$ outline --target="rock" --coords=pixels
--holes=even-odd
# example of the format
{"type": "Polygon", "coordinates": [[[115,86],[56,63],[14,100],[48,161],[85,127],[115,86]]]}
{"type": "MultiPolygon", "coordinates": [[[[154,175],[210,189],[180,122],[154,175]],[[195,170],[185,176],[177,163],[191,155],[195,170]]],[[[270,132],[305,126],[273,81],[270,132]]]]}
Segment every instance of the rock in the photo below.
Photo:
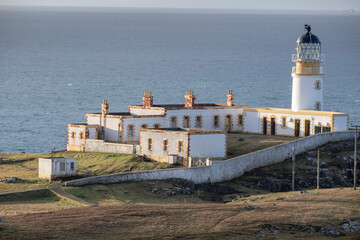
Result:
{"type": "Polygon", "coordinates": [[[221,184],[198,184],[197,186],[196,184],[196,189],[203,190],[203,191],[213,193],[222,195],[231,194],[235,193],[236,191],[235,189],[229,186],[228,186],[221,184]]]}
{"type": "Polygon", "coordinates": [[[255,206],[247,205],[243,207],[245,208],[243,209],[248,210],[253,210],[258,208],[258,206],[253,205],[255,206]]]}
{"type": "Polygon", "coordinates": [[[195,184],[191,181],[186,180],[182,179],[174,178],[172,178],[165,181],[166,182],[170,183],[175,187],[188,188],[192,190],[196,189],[195,188],[195,184]]]}
{"type": "Polygon", "coordinates": [[[316,229],[314,227],[310,226],[308,230],[305,232],[312,234],[316,232],[316,229]]]}
{"type": "Polygon", "coordinates": [[[287,191],[289,190],[289,186],[287,186],[287,184],[281,181],[272,180],[268,180],[262,179],[258,181],[257,186],[263,189],[265,189],[271,192],[276,192],[287,191]]]}
{"type": "Polygon", "coordinates": [[[151,190],[152,193],[157,193],[158,192],[158,188],[154,188],[152,189],[151,190]]]}
{"type": "Polygon", "coordinates": [[[342,224],[342,229],[348,232],[356,232],[360,231],[360,222],[349,220],[351,219],[346,219],[347,223],[342,224]]]}
{"type": "Polygon", "coordinates": [[[342,150],[341,146],[338,145],[340,144],[334,143],[327,145],[328,150],[333,154],[342,152],[342,150]]]}
{"type": "Polygon", "coordinates": [[[244,141],[244,139],[243,138],[239,138],[238,141],[244,141]]]}
{"type": "Polygon", "coordinates": [[[325,226],[321,228],[320,231],[321,232],[325,234],[327,236],[332,237],[336,237],[340,236],[340,232],[337,231],[337,230],[330,226],[325,226]]]}
{"type": "Polygon", "coordinates": [[[301,189],[300,194],[308,194],[308,191],[306,190],[302,190],[301,189]]]}
{"type": "Polygon", "coordinates": [[[317,151],[310,151],[306,153],[307,156],[312,157],[317,157],[317,151]]]}
{"type": "Polygon", "coordinates": [[[1,182],[8,183],[16,183],[20,181],[22,179],[15,177],[5,177],[3,181],[1,182]]]}
{"type": "Polygon", "coordinates": [[[328,164],[325,162],[320,162],[320,168],[328,168],[328,164]]]}
{"type": "Polygon", "coordinates": [[[284,200],[284,198],[282,197],[280,197],[276,199],[277,201],[282,200],[284,200]]]}

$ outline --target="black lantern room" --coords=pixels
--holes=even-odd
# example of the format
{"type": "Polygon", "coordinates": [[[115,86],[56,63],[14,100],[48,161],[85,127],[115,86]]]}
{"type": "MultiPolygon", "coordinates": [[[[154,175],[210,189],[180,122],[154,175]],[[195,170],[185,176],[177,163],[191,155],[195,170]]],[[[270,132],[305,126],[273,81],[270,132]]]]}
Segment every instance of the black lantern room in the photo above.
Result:
{"type": "Polygon", "coordinates": [[[318,37],[315,35],[311,33],[311,26],[306,24],[304,28],[308,31],[307,32],[298,38],[297,42],[296,51],[296,57],[292,60],[299,62],[321,62],[321,43],[318,37]]]}

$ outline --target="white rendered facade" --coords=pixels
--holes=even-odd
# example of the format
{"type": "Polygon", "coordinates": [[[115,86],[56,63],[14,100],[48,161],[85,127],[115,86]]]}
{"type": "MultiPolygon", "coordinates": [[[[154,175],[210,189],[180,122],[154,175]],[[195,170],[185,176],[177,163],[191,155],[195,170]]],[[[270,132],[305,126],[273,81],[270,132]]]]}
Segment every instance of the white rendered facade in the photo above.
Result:
{"type": "Polygon", "coordinates": [[[156,161],[169,163],[169,156],[177,155],[178,161],[183,162],[185,159],[186,163],[183,165],[187,165],[187,160],[190,158],[194,159],[199,158],[224,159],[226,158],[226,134],[222,131],[198,129],[180,128],[169,128],[165,129],[140,129],[140,154],[156,161]]]}
{"type": "Polygon", "coordinates": [[[70,158],[39,158],[38,172],[38,176],[41,178],[50,179],[50,180],[60,176],[64,176],[76,174],[76,159],[70,158]]]}
{"type": "MultiPolygon", "coordinates": [[[[349,114],[323,111],[323,71],[321,65],[323,58],[321,52],[321,44],[318,38],[310,33],[310,27],[308,26],[308,32],[301,36],[297,42],[296,54],[292,57],[296,65],[292,71],[293,82],[292,95],[292,109],[268,108],[252,108],[248,106],[234,105],[234,96],[230,89],[226,96],[227,104],[212,103],[196,104],[193,92],[189,90],[186,92],[184,104],[171,104],[154,105],[151,92],[145,91],[142,105],[129,105],[129,112],[117,113],[109,113],[109,106],[105,99],[103,104],[101,113],[92,113],[86,114],[86,124],[68,124],[68,142],[67,149],[73,151],[85,151],[86,141],[88,139],[97,139],[106,142],[128,144],[137,144],[141,143],[140,129],[177,128],[192,128],[212,130],[218,130],[226,132],[237,132],[274,135],[304,137],[315,134],[332,131],[344,131],[348,129],[349,114]],[[86,139],[80,138],[85,135],[86,139]]],[[[200,144],[195,147],[201,151],[203,146],[200,144]]]]}

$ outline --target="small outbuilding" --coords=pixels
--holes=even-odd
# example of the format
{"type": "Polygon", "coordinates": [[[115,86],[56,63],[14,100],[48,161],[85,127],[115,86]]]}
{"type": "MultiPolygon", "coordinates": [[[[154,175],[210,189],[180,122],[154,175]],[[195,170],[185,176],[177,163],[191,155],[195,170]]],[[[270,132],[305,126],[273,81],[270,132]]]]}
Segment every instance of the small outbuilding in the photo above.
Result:
{"type": "Polygon", "coordinates": [[[150,159],[160,162],[164,162],[172,164],[177,163],[188,166],[188,159],[204,159],[208,158],[213,159],[226,159],[226,135],[223,131],[215,130],[184,128],[163,128],[153,129],[142,128],[140,131],[140,154],[150,159]]]}
{"type": "Polygon", "coordinates": [[[75,175],[76,173],[76,159],[70,158],[39,158],[39,167],[38,174],[39,178],[43,178],[52,180],[53,179],[57,177],[75,175]]]}

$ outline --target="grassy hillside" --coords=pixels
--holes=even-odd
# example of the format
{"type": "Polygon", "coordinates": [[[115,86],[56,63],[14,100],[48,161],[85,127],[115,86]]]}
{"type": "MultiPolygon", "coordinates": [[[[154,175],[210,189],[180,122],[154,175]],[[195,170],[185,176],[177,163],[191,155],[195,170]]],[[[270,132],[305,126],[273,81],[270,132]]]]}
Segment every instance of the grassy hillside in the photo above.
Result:
{"type": "Polygon", "coordinates": [[[310,190],[306,195],[299,192],[275,193],[241,199],[230,204],[126,204],[114,204],[92,208],[86,207],[67,209],[56,211],[26,214],[4,217],[5,223],[1,225],[0,238],[43,239],[80,239],[168,239],[289,239],[330,239],[319,230],[325,226],[330,226],[341,233],[341,239],[358,239],[359,232],[346,232],[341,228],[341,224],[345,223],[347,218],[360,221],[360,192],[349,189],[310,190]],[[258,208],[251,211],[244,209],[244,205],[258,206],[258,208]],[[308,232],[310,228],[315,229],[313,233],[308,232]]]}
{"type": "Polygon", "coordinates": [[[15,153],[0,153],[1,164],[0,165],[0,179],[7,177],[17,177],[23,179],[18,183],[6,183],[0,182],[0,192],[16,191],[28,189],[34,189],[49,186],[49,181],[41,179],[37,177],[38,171],[38,158],[43,157],[58,157],[77,158],[77,168],[81,174],[92,174],[99,175],[113,173],[146,170],[166,168],[174,166],[165,163],[145,162],[139,157],[134,155],[126,155],[106,153],[62,152],[58,152],[53,154],[37,154],[15,153]]]}

